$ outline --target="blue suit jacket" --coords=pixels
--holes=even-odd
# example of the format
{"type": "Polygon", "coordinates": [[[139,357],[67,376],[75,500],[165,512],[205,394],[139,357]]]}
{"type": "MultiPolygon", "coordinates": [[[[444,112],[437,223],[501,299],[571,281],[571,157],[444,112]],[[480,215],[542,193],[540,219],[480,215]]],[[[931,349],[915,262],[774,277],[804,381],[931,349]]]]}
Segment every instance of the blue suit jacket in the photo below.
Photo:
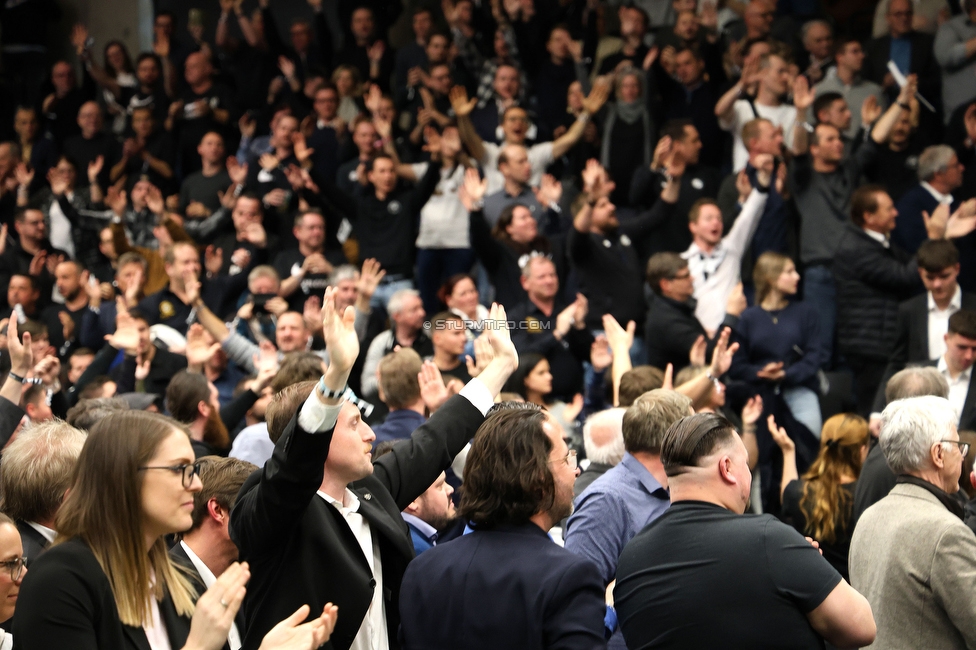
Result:
{"type": "Polygon", "coordinates": [[[558,546],[534,523],[517,526],[511,525],[473,533],[436,546],[418,557],[407,567],[400,593],[401,643],[403,650],[457,650],[497,650],[501,648],[532,650],[554,647],[569,649],[601,649],[606,647],[604,624],[604,586],[597,569],[591,562],[558,546]]]}
{"type": "MultiPolygon", "coordinates": [[[[923,241],[929,239],[922,215],[923,210],[930,214],[938,207],[938,201],[919,183],[906,192],[901,198],[896,205],[898,212],[895,229],[891,234],[892,241],[905,251],[914,254],[923,241]]],[[[955,210],[958,206],[956,201],[951,208],[955,210]]]]}

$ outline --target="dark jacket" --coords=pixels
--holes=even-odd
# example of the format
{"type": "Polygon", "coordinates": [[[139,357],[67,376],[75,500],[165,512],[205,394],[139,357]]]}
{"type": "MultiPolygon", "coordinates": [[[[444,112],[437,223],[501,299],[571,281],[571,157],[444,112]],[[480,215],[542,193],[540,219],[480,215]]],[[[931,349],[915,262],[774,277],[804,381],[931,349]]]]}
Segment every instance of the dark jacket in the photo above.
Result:
{"type": "MultiPolygon", "coordinates": [[[[176,543],[169,551],[170,558],[174,563],[179,565],[185,570],[185,574],[200,597],[207,590],[203,580],[181,543],[176,543]]],[[[235,621],[238,630],[242,635],[245,628],[245,623],[243,613],[243,609],[238,611],[235,621]]],[[[230,650],[229,642],[224,644],[223,650],[230,650]]]]}
{"type": "MultiPolygon", "coordinates": [[[[663,370],[669,363],[673,365],[675,374],[683,367],[690,365],[690,349],[700,335],[708,339],[708,334],[695,315],[696,302],[692,299],[684,304],[660,295],[653,294],[647,314],[644,332],[648,364],[663,370]]],[[[727,315],[716,333],[716,337],[726,326],[734,328],[738,321],[737,317],[727,315]]],[[[714,338],[709,343],[709,349],[714,346],[714,338]]]]}
{"type": "MultiPolygon", "coordinates": [[[[173,375],[187,367],[186,356],[178,355],[162,349],[157,349],[150,365],[149,373],[145,381],[145,392],[164,395],[173,375]]],[[[121,363],[111,370],[110,376],[117,385],[118,394],[136,391],[136,381],[135,377],[136,365],[136,358],[126,355],[121,363]]]]}
{"type": "Polygon", "coordinates": [[[581,233],[575,227],[570,230],[567,240],[567,247],[573,267],[577,271],[581,292],[588,298],[589,308],[587,326],[595,330],[602,330],[602,315],[609,312],[624,328],[629,321],[634,321],[639,331],[643,329],[645,317],[643,270],[641,266],[640,254],[635,247],[671,217],[676,205],[659,199],[650,210],[633,219],[621,222],[615,233],[599,234],[589,232],[581,233]]]}
{"type": "Polygon", "coordinates": [[[888,249],[859,228],[849,223],[842,234],[834,260],[833,270],[837,285],[837,338],[839,350],[845,354],[883,361],[891,355],[897,336],[897,315],[899,303],[921,290],[922,286],[915,259],[893,244],[888,249]]]}
{"type": "MultiPolygon", "coordinates": [[[[916,185],[903,194],[896,204],[898,215],[895,229],[891,234],[891,240],[904,250],[910,253],[915,253],[919,247],[928,237],[922,213],[925,212],[930,214],[937,208],[939,204],[935,197],[920,184],[916,185]]],[[[958,206],[958,201],[951,206],[954,211],[958,206]]]]}
{"type": "Polygon", "coordinates": [[[39,556],[50,546],[50,542],[38,531],[25,521],[17,520],[16,525],[21,537],[24,555],[28,559],[26,564],[29,570],[39,556]]]}
{"type": "MultiPolygon", "coordinates": [[[[375,582],[363,552],[341,514],[316,493],[321,485],[333,430],[313,434],[303,430],[294,416],[263,469],[254,473],[244,484],[231,518],[230,535],[240,550],[240,559],[249,562],[252,575],[244,605],[248,625],[243,644],[244,650],[254,650],[272,627],[306,603],[316,612],[331,601],[345,612],[331,636],[331,648],[348,650],[357,633],[369,607],[375,582]]],[[[464,396],[453,397],[414,433],[409,442],[403,441],[375,462],[373,475],[348,485],[360,501],[359,513],[367,520],[379,546],[382,560],[384,596],[391,648],[396,649],[400,585],[405,570],[415,553],[409,531],[400,514],[409,503],[425,492],[474,434],[485,418],[464,396]]]]}
{"type": "MultiPolygon", "coordinates": [[[[934,54],[934,36],[913,30],[908,36],[911,42],[911,56],[909,73],[918,74],[919,91],[926,99],[937,107],[941,106],[941,70],[934,54]]],[[[886,35],[869,41],[865,49],[866,55],[862,71],[863,78],[882,85],[888,72],[887,65],[890,59],[891,35],[886,35]]]]}
{"type": "MultiPolygon", "coordinates": [[[[880,413],[886,405],[885,396],[885,388],[892,376],[910,364],[924,364],[930,361],[928,345],[928,292],[902,302],[898,308],[896,341],[876,396],[873,410],[880,413]]],[[[962,309],[976,310],[976,294],[962,292],[962,309]]]]}
{"type": "Polygon", "coordinates": [[[404,648],[412,650],[497,649],[541,650],[545,648],[582,649],[605,648],[603,582],[596,567],[588,560],[559,547],[534,522],[520,525],[506,525],[490,530],[474,532],[426,551],[413,562],[404,576],[401,603],[401,639],[404,648]]]}
{"type": "MultiPolygon", "coordinates": [[[[18,650],[49,650],[55,648],[70,648],[74,650],[150,650],[144,628],[125,626],[120,620],[109,581],[93,553],[85,542],[76,538],[47,550],[30,568],[21,587],[13,631],[18,650]]],[[[190,620],[178,615],[168,593],[158,607],[173,648],[183,648],[189,632],[190,620]]]]}
{"type": "Polygon", "coordinates": [[[557,298],[551,315],[546,316],[538,306],[527,300],[508,312],[509,320],[534,324],[513,331],[512,340],[520,354],[535,353],[541,354],[548,360],[553,378],[552,394],[559,399],[569,402],[583,387],[583,362],[589,361],[590,351],[594,338],[589,329],[572,326],[562,340],[557,340],[553,334],[555,330],[557,317],[567,306],[557,298]]]}

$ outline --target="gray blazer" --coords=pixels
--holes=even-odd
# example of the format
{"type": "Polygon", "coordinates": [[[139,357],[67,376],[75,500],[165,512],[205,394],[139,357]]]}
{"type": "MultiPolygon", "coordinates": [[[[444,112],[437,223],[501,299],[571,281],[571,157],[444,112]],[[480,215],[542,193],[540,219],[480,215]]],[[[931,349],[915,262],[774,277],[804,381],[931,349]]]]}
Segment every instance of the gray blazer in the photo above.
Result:
{"type": "Polygon", "coordinates": [[[976,537],[963,521],[948,511],[936,496],[919,486],[908,484],[897,484],[886,497],[867,509],[858,521],[851,543],[849,561],[851,583],[871,604],[877,627],[877,638],[871,648],[890,650],[915,650],[923,648],[960,649],[976,648],[976,537]]]}

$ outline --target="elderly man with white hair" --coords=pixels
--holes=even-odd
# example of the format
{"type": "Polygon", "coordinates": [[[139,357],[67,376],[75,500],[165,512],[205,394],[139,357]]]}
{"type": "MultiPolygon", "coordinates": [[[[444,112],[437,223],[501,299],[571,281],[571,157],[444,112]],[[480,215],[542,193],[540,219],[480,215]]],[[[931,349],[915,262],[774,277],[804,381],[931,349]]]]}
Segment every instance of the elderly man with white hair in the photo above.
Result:
{"type": "Polygon", "coordinates": [[[888,405],[882,415],[881,450],[898,479],[888,496],[866,510],[858,522],[853,535],[849,557],[851,584],[870,601],[879,632],[872,647],[892,650],[926,648],[976,648],[976,536],[963,522],[963,506],[952,495],[959,490],[959,476],[969,445],[960,441],[956,425],[957,415],[947,399],[927,396],[899,400],[888,405]]]}
{"type": "Polygon", "coordinates": [[[589,485],[621,461],[625,452],[622,428],[622,421],[626,408],[611,408],[590,415],[586,420],[583,427],[583,446],[588,463],[574,484],[574,497],[578,497],[589,485]]]}

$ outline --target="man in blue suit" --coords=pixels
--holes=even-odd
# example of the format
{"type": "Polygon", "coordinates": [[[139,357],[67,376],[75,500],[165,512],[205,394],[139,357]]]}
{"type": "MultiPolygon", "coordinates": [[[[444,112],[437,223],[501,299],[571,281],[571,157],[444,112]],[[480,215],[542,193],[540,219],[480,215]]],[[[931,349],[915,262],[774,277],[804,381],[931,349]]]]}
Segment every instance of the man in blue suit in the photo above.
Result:
{"type": "Polygon", "coordinates": [[[554,647],[580,649],[606,648],[604,624],[605,607],[603,582],[594,564],[554,544],[546,532],[572,511],[573,485],[578,474],[575,452],[569,451],[558,427],[538,407],[503,409],[489,416],[476,434],[466,460],[460,514],[470,521],[473,532],[424,552],[407,566],[400,592],[401,640],[402,650],[471,650],[509,648],[532,650],[554,647]]]}
{"type": "Polygon", "coordinates": [[[940,204],[947,204],[953,212],[959,207],[959,203],[950,193],[961,186],[964,168],[952,147],[945,145],[934,145],[925,149],[919,157],[918,170],[919,184],[908,190],[897,203],[898,218],[895,228],[891,234],[891,240],[908,253],[915,253],[922,242],[928,239],[923,213],[931,215],[940,204]]]}

